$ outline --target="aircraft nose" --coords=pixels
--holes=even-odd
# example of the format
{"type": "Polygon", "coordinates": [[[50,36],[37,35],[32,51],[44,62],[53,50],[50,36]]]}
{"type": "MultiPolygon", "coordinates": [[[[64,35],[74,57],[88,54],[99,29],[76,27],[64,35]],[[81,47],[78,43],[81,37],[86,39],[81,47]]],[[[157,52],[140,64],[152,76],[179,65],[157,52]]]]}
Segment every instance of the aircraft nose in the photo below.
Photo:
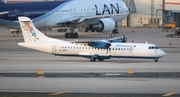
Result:
{"type": "Polygon", "coordinates": [[[162,49],[161,51],[161,55],[162,57],[166,55],[166,54],[162,49]]]}

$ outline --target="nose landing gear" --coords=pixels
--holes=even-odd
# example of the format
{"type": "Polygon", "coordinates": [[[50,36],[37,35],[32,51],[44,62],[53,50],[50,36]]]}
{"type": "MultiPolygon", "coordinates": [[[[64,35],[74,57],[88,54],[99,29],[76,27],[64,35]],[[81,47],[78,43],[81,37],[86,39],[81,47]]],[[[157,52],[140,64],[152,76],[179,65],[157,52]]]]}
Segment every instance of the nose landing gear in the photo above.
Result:
{"type": "Polygon", "coordinates": [[[154,62],[158,62],[158,58],[154,58],[154,62]]]}

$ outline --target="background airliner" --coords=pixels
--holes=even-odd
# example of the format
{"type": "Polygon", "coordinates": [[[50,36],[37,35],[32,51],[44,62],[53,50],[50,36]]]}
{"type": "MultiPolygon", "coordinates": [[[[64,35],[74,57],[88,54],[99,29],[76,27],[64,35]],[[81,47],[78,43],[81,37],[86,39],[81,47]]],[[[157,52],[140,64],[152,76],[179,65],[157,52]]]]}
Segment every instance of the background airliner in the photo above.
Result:
{"type": "Polygon", "coordinates": [[[83,57],[90,58],[90,61],[95,62],[97,58],[99,61],[103,61],[104,59],[119,58],[139,58],[154,59],[155,62],[157,62],[159,58],[160,58],[166,55],[166,53],[153,44],[141,43],[131,43],[113,42],[111,39],[111,43],[109,40],[105,41],[99,41],[101,40],[95,41],[78,41],[70,42],[56,39],[48,37],[43,34],[36,28],[35,27],[32,22],[28,17],[19,17],[20,26],[22,31],[24,40],[26,42],[18,43],[19,46],[21,46],[37,50],[51,54],[58,56],[79,56],[83,57]]]}
{"type": "Polygon", "coordinates": [[[119,0],[65,0],[63,1],[39,2],[24,3],[8,4],[4,4],[1,0],[0,5],[0,26],[2,26],[13,29],[19,29],[18,21],[18,17],[21,16],[26,16],[32,19],[35,26],[39,29],[43,29],[57,27],[70,27],[70,33],[66,33],[65,36],[67,38],[69,37],[74,38],[78,38],[78,33],[74,33],[74,28],[78,26],[88,26],[88,27],[91,31],[104,32],[109,32],[113,31],[114,32],[118,32],[118,29],[116,29],[116,23],[119,22],[125,18],[126,18],[129,13],[129,9],[128,9],[123,1],[119,0]]]}
{"type": "Polygon", "coordinates": [[[0,2],[0,26],[3,26],[12,29],[20,29],[19,25],[17,21],[19,16],[25,16],[31,18],[33,22],[38,29],[43,29],[57,27],[70,27],[70,29],[71,33],[66,33],[65,36],[66,38],[70,37],[71,38],[78,38],[78,33],[74,32],[75,27],[80,26],[87,26],[91,31],[104,32],[114,32],[118,33],[119,32],[116,28],[116,23],[119,22],[125,18],[126,18],[129,13],[129,10],[124,2],[120,0],[70,0],[64,1],[57,1],[41,2],[21,3],[10,4],[6,4],[1,1],[0,2]]]}

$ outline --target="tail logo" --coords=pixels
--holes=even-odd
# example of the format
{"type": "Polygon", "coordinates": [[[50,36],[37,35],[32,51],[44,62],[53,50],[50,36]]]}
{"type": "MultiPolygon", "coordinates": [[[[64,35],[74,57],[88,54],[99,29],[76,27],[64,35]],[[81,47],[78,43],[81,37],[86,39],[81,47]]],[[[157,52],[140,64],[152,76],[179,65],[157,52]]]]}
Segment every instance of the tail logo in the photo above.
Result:
{"type": "Polygon", "coordinates": [[[30,31],[31,35],[34,37],[34,41],[36,41],[36,34],[34,30],[30,24],[30,22],[24,22],[23,29],[26,31],[30,31]]]}

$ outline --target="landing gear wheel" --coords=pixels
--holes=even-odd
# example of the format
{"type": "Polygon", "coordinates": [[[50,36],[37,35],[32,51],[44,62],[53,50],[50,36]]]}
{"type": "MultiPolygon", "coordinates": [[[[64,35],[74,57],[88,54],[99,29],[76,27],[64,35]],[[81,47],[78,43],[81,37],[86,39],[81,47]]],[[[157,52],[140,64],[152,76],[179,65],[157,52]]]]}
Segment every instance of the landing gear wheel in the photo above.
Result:
{"type": "Polygon", "coordinates": [[[78,33],[74,33],[74,38],[78,38],[78,33]]]}
{"type": "Polygon", "coordinates": [[[70,38],[74,38],[74,33],[71,33],[69,34],[70,38]]]}
{"type": "Polygon", "coordinates": [[[158,58],[153,60],[155,61],[153,62],[158,62],[158,58]]]}
{"type": "Polygon", "coordinates": [[[90,58],[91,63],[92,62],[95,62],[96,60],[96,58],[90,58]]]}
{"type": "Polygon", "coordinates": [[[19,31],[16,31],[16,34],[19,35],[19,31]]]}
{"type": "Polygon", "coordinates": [[[65,33],[65,38],[78,38],[78,33],[65,33]]]}
{"type": "Polygon", "coordinates": [[[93,30],[92,28],[91,32],[95,32],[94,28],[93,30]]]}
{"type": "Polygon", "coordinates": [[[84,31],[87,32],[88,32],[88,28],[85,28],[84,31]]]}
{"type": "Polygon", "coordinates": [[[117,29],[115,29],[111,32],[114,33],[119,33],[119,30],[117,29]]]}
{"type": "Polygon", "coordinates": [[[69,33],[65,33],[65,38],[69,38],[69,33]]]}
{"type": "Polygon", "coordinates": [[[97,59],[100,61],[104,61],[105,60],[101,58],[97,59]]]}
{"type": "Polygon", "coordinates": [[[175,34],[180,34],[180,32],[176,31],[175,30],[175,34]]]}

